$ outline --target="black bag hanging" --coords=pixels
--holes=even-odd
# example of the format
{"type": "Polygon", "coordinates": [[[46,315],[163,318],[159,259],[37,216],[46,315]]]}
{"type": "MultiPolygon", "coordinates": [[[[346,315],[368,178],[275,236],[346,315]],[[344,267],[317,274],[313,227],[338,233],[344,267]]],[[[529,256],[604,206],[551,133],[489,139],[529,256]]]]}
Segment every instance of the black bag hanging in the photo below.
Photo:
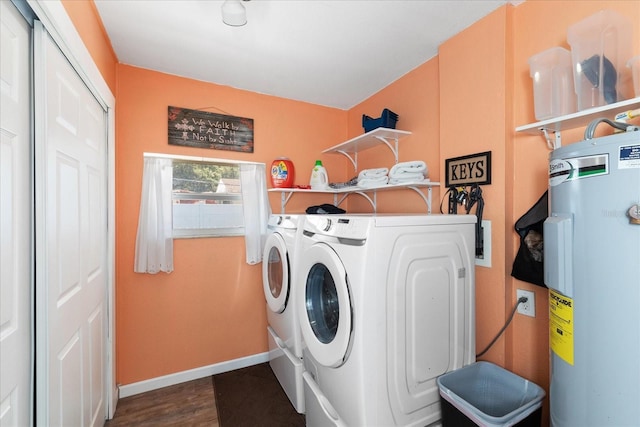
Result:
{"type": "Polygon", "coordinates": [[[520,218],[515,222],[515,230],[520,237],[520,246],[514,261],[511,275],[517,279],[534,284],[545,287],[544,280],[543,237],[543,226],[544,222],[548,216],[548,191],[546,191],[539,200],[520,218]]]}

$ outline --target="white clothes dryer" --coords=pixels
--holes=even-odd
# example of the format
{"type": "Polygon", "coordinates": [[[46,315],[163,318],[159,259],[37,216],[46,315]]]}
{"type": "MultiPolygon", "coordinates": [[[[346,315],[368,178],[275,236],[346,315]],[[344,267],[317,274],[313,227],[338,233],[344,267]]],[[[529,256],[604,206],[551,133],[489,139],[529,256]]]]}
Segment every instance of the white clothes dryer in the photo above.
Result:
{"type": "Polygon", "coordinates": [[[299,281],[303,288],[296,297],[303,343],[306,426],[427,426],[439,423],[441,419],[437,376],[473,362],[475,358],[475,323],[474,225],[477,217],[470,215],[390,215],[358,216],[308,215],[305,220],[300,243],[299,281]]]}
{"type": "Polygon", "coordinates": [[[272,214],[268,221],[268,232],[263,255],[263,282],[264,292],[267,304],[267,318],[268,322],[267,333],[269,345],[269,363],[274,373],[295,409],[300,413],[304,413],[304,402],[302,378],[303,369],[302,356],[302,343],[296,307],[293,303],[296,290],[293,281],[297,259],[296,248],[300,232],[299,224],[304,215],[282,215],[272,214]]]}

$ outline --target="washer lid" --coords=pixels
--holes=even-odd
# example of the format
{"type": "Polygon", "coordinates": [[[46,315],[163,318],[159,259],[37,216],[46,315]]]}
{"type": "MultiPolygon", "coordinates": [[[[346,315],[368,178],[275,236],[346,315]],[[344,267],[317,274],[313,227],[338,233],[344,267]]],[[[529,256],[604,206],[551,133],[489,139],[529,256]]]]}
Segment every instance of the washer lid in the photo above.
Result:
{"type": "Polygon", "coordinates": [[[262,264],[264,293],[269,309],[276,313],[281,313],[285,310],[288,300],[290,284],[290,268],[288,254],[285,241],[279,233],[273,233],[268,235],[265,245],[262,264]]]}
{"type": "Polygon", "coordinates": [[[336,253],[329,245],[322,243],[317,243],[306,250],[301,257],[300,273],[303,280],[301,292],[296,292],[301,331],[305,342],[311,354],[319,364],[330,367],[338,367],[346,361],[350,348],[352,333],[352,306],[345,267],[336,253]]]}

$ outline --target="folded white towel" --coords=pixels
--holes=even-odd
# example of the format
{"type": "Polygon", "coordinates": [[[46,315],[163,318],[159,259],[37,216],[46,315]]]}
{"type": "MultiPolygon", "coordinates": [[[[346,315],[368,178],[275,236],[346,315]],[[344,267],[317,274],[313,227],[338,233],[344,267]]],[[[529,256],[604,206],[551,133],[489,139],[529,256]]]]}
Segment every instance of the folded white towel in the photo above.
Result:
{"type": "Polygon", "coordinates": [[[428,173],[427,164],[423,161],[411,161],[409,162],[404,162],[398,163],[392,167],[389,173],[389,177],[392,178],[401,177],[402,175],[420,173],[425,177],[428,173]]]}
{"type": "Polygon", "coordinates": [[[393,175],[389,175],[389,179],[402,179],[406,181],[411,181],[416,179],[420,180],[424,179],[424,174],[421,172],[408,172],[406,173],[401,173],[393,175]]]}
{"type": "Polygon", "coordinates": [[[389,170],[388,168],[376,168],[372,169],[365,169],[360,172],[358,176],[358,179],[373,178],[382,177],[380,176],[385,176],[388,174],[389,170]]]}
{"type": "Polygon", "coordinates": [[[382,186],[387,185],[389,177],[385,175],[386,176],[382,176],[373,178],[367,178],[360,180],[359,178],[357,185],[358,187],[365,188],[369,188],[382,186]]]}
{"type": "Polygon", "coordinates": [[[397,163],[395,166],[401,168],[410,168],[414,169],[418,171],[426,170],[426,166],[427,167],[425,162],[420,160],[415,160],[417,161],[410,161],[397,163]]]}
{"type": "Polygon", "coordinates": [[[421,175],[409,179],[401,178],[390,178],[389,180],[389,184],[407,184],[420,183],[424,181],[429,181],[428,179],[421,175]]]}

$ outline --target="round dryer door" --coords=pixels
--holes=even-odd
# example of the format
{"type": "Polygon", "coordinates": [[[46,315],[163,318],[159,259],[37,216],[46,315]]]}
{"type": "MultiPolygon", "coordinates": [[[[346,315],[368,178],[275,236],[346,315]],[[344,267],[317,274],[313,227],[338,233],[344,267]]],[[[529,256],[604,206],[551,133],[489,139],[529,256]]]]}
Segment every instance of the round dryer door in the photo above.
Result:
{"type": "Polygon", "coordinates": [[[269,309],[276,313],[282,313],[285,309],[288,301],[290,280],[290,269],[288,255],[285,241],[279,233],[272,233],[267,238],[263,255],[263,260],[262,264],[263,270],[263,284],[265,296],[269,309]]]}
{"type": "Polygon", "coordinates": [[[332,367],[337,367],[343,364],[348,355],[352,331],[352,309],[346,273],[343,263],[335,252],[328,244],[318,243],[312,246],[303,253],[301,259],[300,271],[306,280],[303,291],[298,293],[299,303],[298,307],[303,338],[313,357],[322,365],[332,367]]]}

